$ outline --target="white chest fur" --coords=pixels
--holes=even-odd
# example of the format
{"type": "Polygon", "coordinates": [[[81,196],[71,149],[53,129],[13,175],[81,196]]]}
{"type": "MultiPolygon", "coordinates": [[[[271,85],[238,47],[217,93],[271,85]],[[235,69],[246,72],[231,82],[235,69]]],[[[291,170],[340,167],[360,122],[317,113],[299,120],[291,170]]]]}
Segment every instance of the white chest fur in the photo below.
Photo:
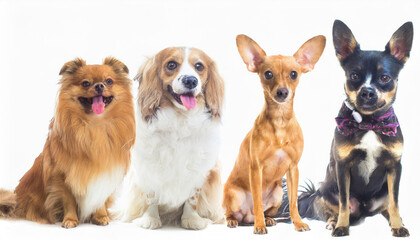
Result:
{"type": "Polygon", "coordinates": [[[123,168],[116,167],[110,172],[104,173],[93,179],[89,183],[86,190],[86,194],[78,199],[77,200],[79,207],[79,220],[83,221],[87,219],[90,215],[103,206],[108,198],[116,191],[117,187],[121,184],[124,177],[124,172],[123,168]]]}
{"type": "Polygon", "coordinates": [[[154,196],[153,201],[160,205],[164,205],[168,208],[176,208],[180,206],[190,197],[195,193],[195,189],[201,187],[209,171],[214,167],[217,160],[220,141],[220,121],[211,119],[210,115],[206,113],[206,109],[195,109],[179,113],[174,108],[166,108],[158,111],[156,116],[150,124],[141,119],[137,119],[137,137],[134,149],[132,164],[132,168],[136,173],[137,178],[135,181],[142,191],[150,196],[154,196]]]}
{"type": "Polygon", "coordinates": [[[368,131],[363,137],[360,142],[355,148],[360,149],[366,151],[366,158],[360,162],[358,166],[360,175],[364,180],[367,185],[369,183],[369,179],[373,171],[376,169],[377,165],[376,158],[378,158],[381,153],[382,149],[386,146],[382,143],[374,131],[368,131]]]}

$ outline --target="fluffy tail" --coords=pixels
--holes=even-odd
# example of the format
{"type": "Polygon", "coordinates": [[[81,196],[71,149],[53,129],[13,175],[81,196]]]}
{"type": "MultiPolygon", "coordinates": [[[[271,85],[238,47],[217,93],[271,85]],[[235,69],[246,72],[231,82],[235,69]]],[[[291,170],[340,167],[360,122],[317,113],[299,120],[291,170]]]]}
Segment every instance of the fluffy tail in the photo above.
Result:
{"type": "MultiPolygon", "coordinates": [[[[316,201],[321,195],[319,191],[315,187],[313,183],[309,179],[309,182],[305,182],[305,186],[301,186],[303,189],[299,191],[300,194],[298,198],[298,205],[299,215],[303,218],[315,219],[322,220],[322,217],[318,213],[316,209],[319,209],[316,205],[316,201]]],[[[284,218],[282,219],[288,218],[290,222],[289,202],[286,184],[284,180],[282,184],[283,192],[283,197],[281,205],[275,218],[284,218]]]]}
{"type": "Polygon", "coordinates": [[[15,216],[16,202],[16,194],[11,191],[0,189],[0,218],[10,218],[15,216]]]}

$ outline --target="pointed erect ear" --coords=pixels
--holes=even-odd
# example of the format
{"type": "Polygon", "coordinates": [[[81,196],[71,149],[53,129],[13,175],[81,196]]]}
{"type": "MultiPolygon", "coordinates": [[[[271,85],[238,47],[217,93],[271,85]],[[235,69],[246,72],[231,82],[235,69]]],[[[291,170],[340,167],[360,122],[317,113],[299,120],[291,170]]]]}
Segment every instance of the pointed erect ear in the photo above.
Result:
{"type": "Polygon", "coordinates": [[[320,35],[310,39],[302,45],[298,51],[294,54],[294,56],[297,61],[302,67],[302,72],[304,73],[308,72],[312,70],[322,54],[325,47],[326,42],[326,38],[324,36],[320,35]]]}
{"type": "Polygon", "coordinates": [[[247,66],[247,69],[251,72],[256,72],[258,69],[259,64],[261,64],[266,56],[266,54],[262,48],[254,41],[252,39],[245,35],[239,35],[236,37],[236,41],[238,49],[238,50],[243,60],[247,66]]]}
{"type": "Polygon", "coordinates": [[[392,36],[385,48],[386,49],[385,51],[389,53],[395,57],[398,60],[403,63],[404,63],[408,60],[410,53],[412,45],[413,37],[413,26],[412,22],[407,22],[401,26],[392,36]]]}
{"type": "Polygon", "coordinates": [[[116,73],[124,73],[128,74],[129,72],[127,66],[120,61],[115,58],[111,57],[107,57],[103,62],[103,65],[107,65],[111,66],[116,73]]]}
{"type": "Polygon", "coordinates": [[[72,61],[70,61],[64,64],[59,73],[59,75],[68,74],[72,74],[76,72],[78,68],[85,66],[86,66],[86,62],[83,59],[77,58],[72,61]]]}
{"type": "Polygon", "coordinates": [[[335,20],[333,27],[333,41],[336,52],[336,55],[340,62],[342,61],[355,52],[355,51],[360,49],[359,45],[356,40],[351,31],[344,23],[339,20],[335,20]]]}

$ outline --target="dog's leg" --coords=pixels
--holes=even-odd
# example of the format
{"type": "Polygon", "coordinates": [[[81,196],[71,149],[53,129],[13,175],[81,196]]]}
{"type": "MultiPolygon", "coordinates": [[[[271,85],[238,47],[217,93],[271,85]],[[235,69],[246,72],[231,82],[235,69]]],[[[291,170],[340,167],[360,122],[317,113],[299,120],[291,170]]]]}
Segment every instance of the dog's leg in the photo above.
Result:
{"type": "Polygon", "coordinates": [[[92,217],[91,222],[94,224],[104,226],[109,224],[110,220],[106,206],[106,204],[105,204],[95,212],[92,217]]]}
{"type": "Polygon", "coordinates": [[[222,193],[223,187],[221,182],[219,161],[214,168],[210,171],[202,187],[199,197],[197,205],[197,211],[200,216],[206,218],[210,219],[214,223],[224,223],[224,219],[222,205],[222,193]]]}
{"type": "Polygon", "coordinates": [[[389,218],[389,222],[393,236],[400,237],[407,237],[410,235],[408,230],[404,226],[403,228],[402,220],[399,213],[398,205],[398,201],[399,185],[401,174],[401,165],[399,161],[395,167],[387,172],[388,196],[389,201],[388,202],[387,210],[389,218]]]}
{"type": "MultiPolygon", "coordinates": [[[[227,182],[224,187],[224,192],[223,207],[224,207],[226,211],[225,212],[227,224],[228,227],[233,228],[237,227],[239,222],[243,221],[243,217],[241,209],[244,204],[244,201],[246,201],[246,194],[242,188],[239,188],[235,186],[229,182],[227,182]]],[[[249,210],[251,207],[253,206],[249,206],[249,210]]]]}
{"type": "Polygon", "coordinates": [[[255,160],[251,160],[250,168],[249,173],[250,171],[250,181],[253,203],[253,210],[255,218],[254,223],[254,234],[267,234],[267,229],[265,223],[262,196],[262,170],[259,165],[257,160],[253,159],[255,160]]]}
{"type": "Polygon", "coordinates": [[[265,200],[268,201],[270,206],[264,213],[266,226],[275,226],[277,222],[276,223],[276,219],[270,218],[274,216],[278,213],[278,210],[282,202],[283,192],[282,185],[282,181],[280,180],[276,182],[276,185],[272,191],[270,199],[265,200]]]}
{"type": "Polygon", "coordinates": [[[160,218],[157,204],[151,204],[153,205],[148,205],[147,209],[142,216],[132,221],[136,225],[145,229],[156,229],[161,227],[162,225],[160,218]]]}
{"type": "Polygon", "coordinates": [[[344,236],[349,235],[349,219],[350,215],[349,204],[350,179],[350,175],[349,171],[345,165],[337,160],[336,168],[337,176],[337,180],[339,192],[339,210],[338,219],[336,227],[332,230],[332,236],[344,236]]]}
{"type": "Polygon", "coordinates": [[[309,226],[307,224],[303,223],[299,214],[297,204],[298,185],[299,177],[299,172],[298,168],[295,164],[294,166],[291,166],[287,173],[287,185],[289,201],[290,216],[293,223],[296,231],[305,231],[310,230],[309,226]]]}
{"type": "Polygon", "coordinates": [[[76,201],[71,191],[66,185],[62,184],[62,197],[64,213],[64,218],[62,222],[61,226],[65,228],[73,228],[77,226],[78,224],[77,206],[76,201]]]}
{"type": "Polygon", "coordinates": [[[201,191],[201,189],[197,189],[195,194],[189,199],[185,202],[183,212],[181,219],[181,226],[186,229],[199,230],[203,229],[207,226],[208,222],[208,220],[204,218],[200,217],[200,216],[197,211],[197,205],[198,201],[201,191]]]}

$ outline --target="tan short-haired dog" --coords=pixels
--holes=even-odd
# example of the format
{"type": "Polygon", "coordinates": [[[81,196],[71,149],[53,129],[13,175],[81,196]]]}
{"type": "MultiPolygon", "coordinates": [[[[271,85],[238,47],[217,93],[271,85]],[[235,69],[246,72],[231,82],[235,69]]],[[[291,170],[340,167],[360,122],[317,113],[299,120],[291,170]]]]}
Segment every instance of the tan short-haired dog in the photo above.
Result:
{"type": "Polygon", "coordinates": [[[281,203],[283,193],[281,185],[282,177],[287,173],[287,184],[290,203],[291,218],[297,231],[304,231],[309,230],[309,226],[301,221],[296,204],[299,174],[297,165],[300,159],[303,149],[303,135],[293,110],[293,101],[300,74],[311,71],[323,52],[326,40],[324,36],[317,36],[309,40],[292,56],[267,56],[263,49],[252,39],[244,35],[238,35],[236,40],[239,52],[249,71],[259,74],[264,92],[265,102],[264,108],[256,120],[253,127],[242,143],[235,165],[224,187],[224,194],[223,205],[226,210],[226,218],[228,227],[235,227],[240,223],[254,223],[254,233],[259,234],[267,233],[266,225],[270,226],[275,225],[276,221],[268,217],[275,215],[281,203]]]}

